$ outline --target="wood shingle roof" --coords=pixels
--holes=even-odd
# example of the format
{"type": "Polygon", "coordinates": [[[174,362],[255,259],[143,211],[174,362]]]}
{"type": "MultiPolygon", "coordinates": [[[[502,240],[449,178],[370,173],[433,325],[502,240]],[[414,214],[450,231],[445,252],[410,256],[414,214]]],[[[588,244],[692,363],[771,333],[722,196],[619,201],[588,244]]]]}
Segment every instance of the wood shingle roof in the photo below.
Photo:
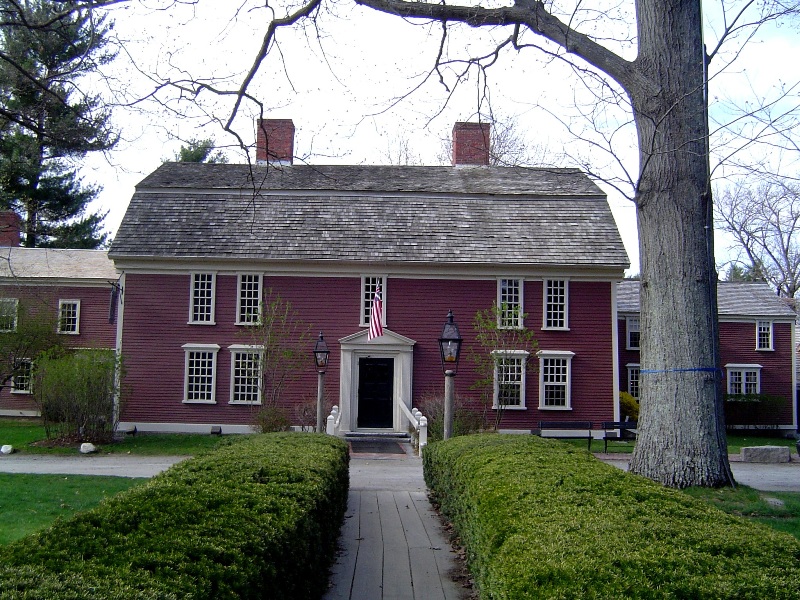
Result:
{"type": "MultiPolygon", "coordinates": [[[[718,313],[720,317],[734,318],[739,317],[792,320],[796,318],[794,311],[784,302],[779,298],[768,284],[763,282],[718,282],[718,313]]],[[[639,312],[640,308],[639,300],[640,282],[636,280],[627,280],[618,284],[617,289],[617,309],[620,314],[631,314],[639,312]]]]}
{"type": "Polygon", "coordinates": [[[139,184],[111,248],[111,258],[177,258],[250,259],[274,261],[330,261],[383,263],[571,266],[622,270],[628,266],[627,256],[604,193],[579,170],[476,167],[315,166],[300,165],[279,167],[166,163],[139,184]]]}

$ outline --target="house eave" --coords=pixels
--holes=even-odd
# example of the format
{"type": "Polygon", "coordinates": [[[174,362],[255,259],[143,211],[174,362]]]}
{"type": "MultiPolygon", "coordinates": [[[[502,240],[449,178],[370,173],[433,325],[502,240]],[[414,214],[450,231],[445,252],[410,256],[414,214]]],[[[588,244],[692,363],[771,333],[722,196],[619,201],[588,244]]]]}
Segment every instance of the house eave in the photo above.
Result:
{"type": "Polygon", "coordinates": [[[229,273],[254,272],[278,275],[295,275],[324,277],[361,275],[366,272],[380,272],[390,276],[405,276],[417,278],[455,279],[470,278],[496,278],[500,276],[533,278],[542,277],[566,277],[572,279],[610,281],[617,281],[623,277],[628,263],[616,265],[578,265],[556,264],[446,262],[407,262],[322,260],[310,261],[296,261],[232,258],[194,257],[112,256],[118,271],[129,273],[167,274],[178,272],[211,271],[222,274],[229,273]]]}

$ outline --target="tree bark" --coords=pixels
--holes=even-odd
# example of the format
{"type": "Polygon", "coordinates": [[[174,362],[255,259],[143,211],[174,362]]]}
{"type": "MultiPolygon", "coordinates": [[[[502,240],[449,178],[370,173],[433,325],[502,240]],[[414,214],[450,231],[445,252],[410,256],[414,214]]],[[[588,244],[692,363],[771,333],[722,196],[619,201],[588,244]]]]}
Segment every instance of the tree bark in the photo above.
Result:
{"type": "Polygon", "coordinates": [[[629,91],[639,138],[640,170],[636,195],[641,267],[641,398],[639,439],[631,461],[630,470],[671,487],[721,486],[733,483],[727,456],[718,351],[718,331],[708,155],[704,68],[705,54],[702,37],[699,0],[641,1],[636,4],[639,39],[638,69],[647,79],[660,83],[658,95],[632,87],[629,91]]]}

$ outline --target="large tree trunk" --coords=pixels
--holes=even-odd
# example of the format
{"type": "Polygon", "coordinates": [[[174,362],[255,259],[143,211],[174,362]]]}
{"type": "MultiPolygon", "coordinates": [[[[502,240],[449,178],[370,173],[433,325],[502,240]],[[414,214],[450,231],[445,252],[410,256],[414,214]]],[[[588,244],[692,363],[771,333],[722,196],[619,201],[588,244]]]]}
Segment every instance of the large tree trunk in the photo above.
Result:
{"type": "Polygon", "coordinates": [[[657,94],[651,90],[629,89],[639,135],[640,177],[636,194],[641,266],[641,402],[639,438],[630,466],[631,471],[673,487],[730,485],[733,481],[727,457],[718,352],[716,285],[712,240],[711,201],[708,170],[706,102],[704,92],[704,53],[699,0],[640,0],[637,4],[639,39],[638,69],[648,80],[661,84],[657,94]]]}

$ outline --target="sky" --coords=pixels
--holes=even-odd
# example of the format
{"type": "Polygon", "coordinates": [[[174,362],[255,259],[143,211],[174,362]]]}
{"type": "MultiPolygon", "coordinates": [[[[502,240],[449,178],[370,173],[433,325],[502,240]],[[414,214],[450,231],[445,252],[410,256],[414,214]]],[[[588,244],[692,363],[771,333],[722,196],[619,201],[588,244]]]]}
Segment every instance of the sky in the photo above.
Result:
{"type": "MultiPolygon", "coordinates": [[[[388,164],[402,159],[421,164],[441,164],[444,139],[449,139],[454,122],[494,116],[510,122],[537,161],[556,166],[581,166],[586,162],[600,175],[613,180],[623,174],[620,165],[635,174],[637,162],[635,133],[625,112],[597,101],[592,92],[580,84],[571,67],[536,50],[502,52],[496,63],[482,74],[473,69],[458,86],[454,75],[465,67],[457,62],[442,69],[442,82],[431,70],[441,39],[440,25],[412,23],[342,1],[328,5],[315,24],[282,31],[248,90],[264,104],[267,118],[292,118],[297,129],[295,151],[300,160],[315,164],[388,164]],[[586,113],[613,131],[614,157],[570,136],[566,126],[586,132],[586,113]]],[[[82,170],[84,181],[104,187],[93,208],[107,210],[106,229],[114,236],[137,182],[177,152],[187,139],[212,137],[224,148],[231,162],[245,162],[236,139],[221,129],[232,108],[230,97],[192,93],[180,82],[191,77],[223,90],[236,90],[260,46],[270,11],[254,0],[224,4],[210,0],[158,10],[171,0],[145,0],[114,9],[115,31],[125,50],[94,85],[108,97],[134,105],[115,109],[114,120],[123,136],[114,151],[89,157],[82,170]],[[168,80],[174,84],[151,96],[156,84],[168,80]]],[[[800,81],[799,67],[769,59],[776,52],[797,56],[797,30],[775,30],[751,43],[726,75],[715,80],[712,98],[721,111],[745,88],[757,89],[762,97],[782,81],[800,81]]],[[[508,27],[483,30],[459,27],[448,36],[444,50],[454,56],[484,54],[509,35],[508,27]]],[[[609,184],[597,182],[606,192],[632,265],[628,273],[638,273],[638,244],[634,204],[609,184]]],[[[257,106],[244,104],[232,126],[246,144],[253,144],[257,106]]],[[[623,33],[631,15],[622,10],[621,21],[608,24],[623,33]]],[[[617,44],[618,51],[632,58],[633,46],[617,44]]],[[[717,240],[718,257],[725,252],[726,240],[717,240]]],[[[618,5],[630,9],[632,1],[618,5]]],[[[605,140],[594,136],[595,145],[605,140]]]]}

